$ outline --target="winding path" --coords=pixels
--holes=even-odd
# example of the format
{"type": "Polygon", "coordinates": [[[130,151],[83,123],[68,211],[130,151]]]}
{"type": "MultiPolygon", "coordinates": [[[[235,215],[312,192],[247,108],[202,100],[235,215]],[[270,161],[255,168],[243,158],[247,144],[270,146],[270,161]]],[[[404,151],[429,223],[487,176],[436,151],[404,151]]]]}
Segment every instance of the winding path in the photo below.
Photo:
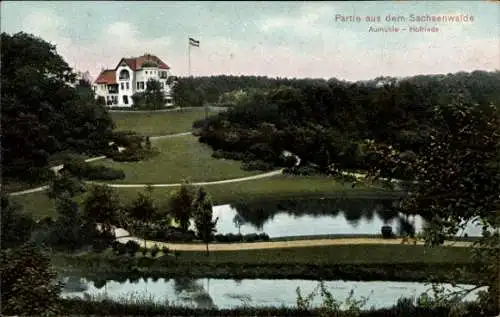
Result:
{"type": "MultiPolygon", "coordinates": [[[[223,180],[217,181],[192,183],[192,185],[199,186],[221,184],[240,182],[270,177],[282,174],[284,169],[279,170],[273,171],[256,175],[246,177],[223,180]]],[[[147,186],[156,187],[177,187],[183,185],[180,183],[158,184],[116,184],[87,181],[87,183],[106,185],[117,188],[142,188],[147,186]]],[[[43,191],[48,189],[50,187],[47,185],[31,189],[15,192],[8,194],[11,196],[16,196],[28,194],[43,191]]],[[[171,138],[184,136],[193,134],[191,132],[182,132],[184,133],[179,133],[160,136],[156,136],[150,137],[151,141],[171,138]]],[[[107,157],[105,156],[100,156],[85,160],[85,162],[91,162],[104,159],[107,157]]],[[[63,167],[63,165],[59,165],[50,168],[56,173],[59,172],[63,167]]]]}
{"type": "MultiPolygon", "coordinates": [[[[254,180],[276,176],[283,173],[284,169],[277,170],[247,177],[236,178],[216,181],[191,183],[192,185],[199,186],[223,184],[234,183],[254,180]]],[[[181,183],[155,184],[115,184],[91,181],[87,181],[87,183],[105,185],[116,188],[142,188],[148,186],[160,188],[177,187],[181,186],[181,183]]],[[[10,196],[18,196],[47,190],[50,186],[46,185],[35,188],[21,191],[9,193],[10,196]]],[[[184,136],[193,134],[191,132],[184,132],[180,133],[158,136],[149,137],[151,141],[166,139],[184,136]]],[[[343,172],[343,174],[353,176],[357,179],[362,179],[366,177],[366,174],[357,173],[343,172]]],[[[104,159],[107,157],[105,155],[84,160],[87,162],[91,162],[104,159]]],[[[57,174],[63,167],[63,165],[59,165],[50,168],[57,174]]],[[[396,180],[391,180],[392,183],[399,183],[402,181],[396,180]]],[[[297,166],[300,163],[300,158],[298,158],[297,166]]],[[[380,180],[386,180],[388,179],[382,178],[380,180]]],[[[122,151],[123,147],[118,149],[122,151]]]]}

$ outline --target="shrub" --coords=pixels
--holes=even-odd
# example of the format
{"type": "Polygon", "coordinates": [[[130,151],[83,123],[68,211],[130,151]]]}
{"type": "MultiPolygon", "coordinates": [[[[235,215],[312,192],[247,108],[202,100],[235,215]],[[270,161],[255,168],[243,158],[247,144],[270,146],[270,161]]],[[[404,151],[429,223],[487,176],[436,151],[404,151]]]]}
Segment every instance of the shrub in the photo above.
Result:
{"type": "Polygon", "coordinates": [[[151,158],[159,153],[155,148],[147,149],[140,148],[136,147],[130,147],[120,152],[116,152],[111,154],[110,158],[118,162],[135,162],[151,158]]]}
{"type": "Polygon", "coordinates": [[[221,150],[217,150],[213,152],[211,156],[214,158],[219,159],[225,158],[224,157],[224,152],[221,150]]]}
{"type": "Polygon", "coordinates": [[[273,164],[266,162],[265,162],[261,160],[257,160],[257,161],[244,162],[241,167],[242,169],[247,171],[256,170],[267,171],[273,169],[273,164]]]}
{"type": "Polygon", "coordinates": [[[161,249],[162,253],[165,255],[169,254],[170,251],[168,247],[167,246],[163,246],[161,249]]]}
{"type": "Polygon", "coordinates": [[[151,255],[153,258],[156,257],[156,256],[160,250],[158,246],[157,247],[156,243],[150,251],[151,255]]]}
{"type": "Polygon", "coordinates": [[[311,176],[319,174],[319,173],[314,167],[306,165],[302,165],[300,166],[296,166],[283,169],[285,174],[294,175],[307,176],[311,176]]]}
{"type": "Polygon", "coordinates": [[[387,226],[382,226],[381,231],[382,237],[385,239],[389,239],[394,237],[394,234],[391,226],[385,225],[387,226]]]}
{"type": "Polygon", "coordinates": [[[129,255],[134,256],[140,249],[141,248],[139,244],[135,241],[129,240],[125,245],[125,250],[129,255]]]}
{"type": "Polygon", "coordinates": [[[89,180],[109,180],[124,179],[125,177],[125,173],[121,170],[119,170],[103,166],[104,165],[100,165],[96,166],[89,166],[89,167],[86,172],[85,178],[89,180]]]}
{"type": "Polygon", "coordinates": [[[260,233],[259,236],[259,240],[264,241],[269,241],[270,239],[270,237],[265,233],[260,233]]]}
{"type": "Polygon", "coordinates": [[[228,243],[249,242],[266,241],[270,240],[268,235],[264,233],[258,234],[254,233],[245,235],[228,233],[230,234],[217,234],[213,237],[216,242],[223,243],[228,243]]]}
{"type": "Polygon", "coordinates": [[[114,144],[113,144],[109,146],[108,147],[103,153],[106,157],[110,158],[118,153],[119,153],[118,145],[114,144]]]}
{"type": "Polygon", "coordinates": [[[195,235],[193,231],[185,232],[178,228],[160,224],[153,223],[149,223],[138,221],[132,221],[127,224],[127,229],[134,235],[140,237],[144,239],[160,241],[169,242],[189,242],[195,240],[195,235]]]}
{"type": "Polygon", "coordinates": [[[114,241],[112,245],[113,250],[119,255],[123,255],[123,254],[127,253],[127,250],[124,244],[117,242],[119,241],[114,241]]]}
{"type": "Polygon", "coordinates": [[[65,159],[63,168],[61,172],[67,172],[74,176],[82,179],[93,180],[107,180],[124,179],[125,175],[123,171],[103,166],[104,165],[90,165],[81,158],[73,158],[69,159],[65,159]]]}
{"type": "Polygon", "coordinates": [[[237,160],[241,161],[245,159],[247,156],[247,154],[246,153],[238,152],[226,151],[222,151],[222,154],[223,158],[233,160],[237,160]]]}
{"type": "Polygon", "coordinates": [[[243,241],[246,242],[254,242],[259,240],[259,235],[254,233],[250,234],[248,234],[243,236],[243,241]]]}
{"type": "Polygon", "coordinates": [[[294,156],[286,156],[282,158],[282,162],[283,166],[288,167],[294,167],[297,163],[297,158],[294,156]]]}
{"type": "Polygon", "coordinates": [[[132,131],[118,131],[113,133],[112,141],[118,146],[129,148],[129,147],[133,147],[134,145],[140,147],[141,144],[144,138],[143,136],[137,135],[137,133],[132,131]]]}

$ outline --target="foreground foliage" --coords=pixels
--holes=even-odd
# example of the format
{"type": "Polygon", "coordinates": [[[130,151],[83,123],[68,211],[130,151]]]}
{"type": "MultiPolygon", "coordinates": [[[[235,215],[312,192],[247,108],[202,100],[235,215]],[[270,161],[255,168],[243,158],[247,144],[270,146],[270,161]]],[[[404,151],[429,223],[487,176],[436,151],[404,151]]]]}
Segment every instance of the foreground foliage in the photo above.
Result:
{"type": "MultiPolygon", "coordinates": [[[[399,169],[415,176],[417,184],[412,194],[406,198],[398,209],[405,214],[421,214],[432,221],[424,236],[428,245],[440,245],[443,240],[458,233],[469,223],[479,223],[482,227],[482,237],[475,245],[473,250],[475,259],[484,269],[476,284],[489,286],[488,295],[482,303],[485,310],[500,312],[499,270],[500,238],[498,229],[500,224],[498,212],[500,208],[500,113],[498,108],[492,105],[483,105],[470,102],[459,94],[454,102],[434,109],[433,126],[430,132],[430,141],[412,160],[401,154],[400,150],[391,146],[373,142],[369,145],[379,156],[384,163],[386,173],[391,172],[386,169],[399,169]]],[[[375,169],[370,172],[375,178],[381,174],[381,169],[375,169]]]]}
{"type": "Polygon", "coordinates": [[[33,183],[47,180],[52,173],[46,169],[51,155],[63,151],[95,155],[106,150],[111,137],[113,122],[105,108],[96,103],[89,82],[84,79],[77,81],[75,73],[57,52],[55,46],[37,37],[22,32],[12,35],[1,33],[1,58],[2,70],[1,74],[2,122],[2,163],[4,180],[17,180],[33,183]]]}
{"type": "Polygon", "coordinates": [[[58,316],[58,311],[59,296],[62,286],[54,282],[56,275],[51,269],[49,256],[41,251],[36,247],[32,245],[27,244],[14,249],[1,250],[1,265],[0,269],[2,285],[1,300],[1,311],[2,315],[43,316],[58,316]]]}
{"type": "Polygon", "coordinates": [[[178,307],[169,305],[168,300],[163,303],[154,303],[148,300],[132,299],[115,302],[104,299],[92,298],[88,300],[76,299],[67,299],[61,302],[67,313],[78,311],[85,315],[104,316],[173,316],[216,316],[237,317],[255,316],[326,317],[402,317],[432,317],[436,316],[457,317],[477,317],[481,316],[477,305],[468,303],[456,305],[452,302],[441,304],[437,306],[421,300],[415,305],[412,299],[400,299],[397,304],[390,308],[382,309],[360,309],[363,303],[353,301],[348,297],[345,301],[348,305],[348,309],[340,310],[337,306],[338,302],[324,294],[323,296],[323,304],[318,308],[310,308],[300,300],[297,307],[251,307],[247,305],[233,309],[201,309],[186,307],[178,307]]]}

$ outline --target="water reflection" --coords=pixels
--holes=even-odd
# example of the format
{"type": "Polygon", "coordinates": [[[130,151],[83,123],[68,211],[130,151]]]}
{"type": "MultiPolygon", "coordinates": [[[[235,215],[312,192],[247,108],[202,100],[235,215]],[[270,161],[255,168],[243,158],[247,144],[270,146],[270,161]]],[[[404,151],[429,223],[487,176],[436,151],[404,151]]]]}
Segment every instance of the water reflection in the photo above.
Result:
{"type": "MultiPolygon", "coordinates": [[[[300,287],[302,295],[306,295],[317,289],[318,281],[298,280],[279,280],[247,279],[238,281],[226,279],[186,279],[179,278],[170,280],[160,279],[155,283],[150,279],[142,279],[134,283],[128,281],[120,283],[108,280],[104,289],[98,289],[94,282],[85,280],[88,289],[79,291],[63,291],[63,297],[98,298],[105,298],[113,300],[135,299],[136,300],[147,299],[157,303],[169,303],[176,306],[186,306],[198,308],[215,308],[224,309],[245,306],[296,306],[296,288],[300,287]]],[[[425,292],[433,296],[430,286],[423,283],[401,282],[382,282],[326,281],[325,285],[335,298],[342,301],[347,297],[350,291],[354,291],[354,299],[368,297],[367,308],[373,307],[378,308],[389,307],[395,304],[398,298],[417,296],[425,292]]],[[[458,285],[454,287],[448,284],[441,285],[450,292],[462,288],[472,288],[472,285],[458,285]]],[[[322,302],[319,297],[313,300],[313,305],[318,305],[322,302]]],[[[465,299],[469,300],[475,299],[475,293],[465,299]]]]}
{"type": "MultiPolygon", "coordinates": [[[[266,232],[272,238],[288,236],[298,236],[336,234],[344,235],[349,234],[365,235],[372,234],[380,234],[381,226],[390,225],[399,234],[418,232],[422,230],[424,219],[419,216],[408,216],[398,213],[397,208],[400,200],[388,199],[359,199],[338,198],[334,199],[305,199],[283,200],[269,200],[218,206],[214,206],[214,217],[220,217],[217,226],[217,233],[245,234],[266,232]]],[[[465,231],[470,236],[479,236],[481,232],[479,226],[470,225],[465,231]]]]}

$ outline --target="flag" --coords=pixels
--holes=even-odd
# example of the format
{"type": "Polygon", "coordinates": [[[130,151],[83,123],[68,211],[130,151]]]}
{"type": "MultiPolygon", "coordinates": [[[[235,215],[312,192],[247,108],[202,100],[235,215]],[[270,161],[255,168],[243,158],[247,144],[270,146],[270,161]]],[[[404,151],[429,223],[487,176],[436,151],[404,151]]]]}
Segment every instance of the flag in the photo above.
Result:
{"type": "Polygon", "coordinates": [[[199,47],[200,43],[199,41],[194,39],[190,37],[189,40],[189,45],[192,46],[199,47]]]}

